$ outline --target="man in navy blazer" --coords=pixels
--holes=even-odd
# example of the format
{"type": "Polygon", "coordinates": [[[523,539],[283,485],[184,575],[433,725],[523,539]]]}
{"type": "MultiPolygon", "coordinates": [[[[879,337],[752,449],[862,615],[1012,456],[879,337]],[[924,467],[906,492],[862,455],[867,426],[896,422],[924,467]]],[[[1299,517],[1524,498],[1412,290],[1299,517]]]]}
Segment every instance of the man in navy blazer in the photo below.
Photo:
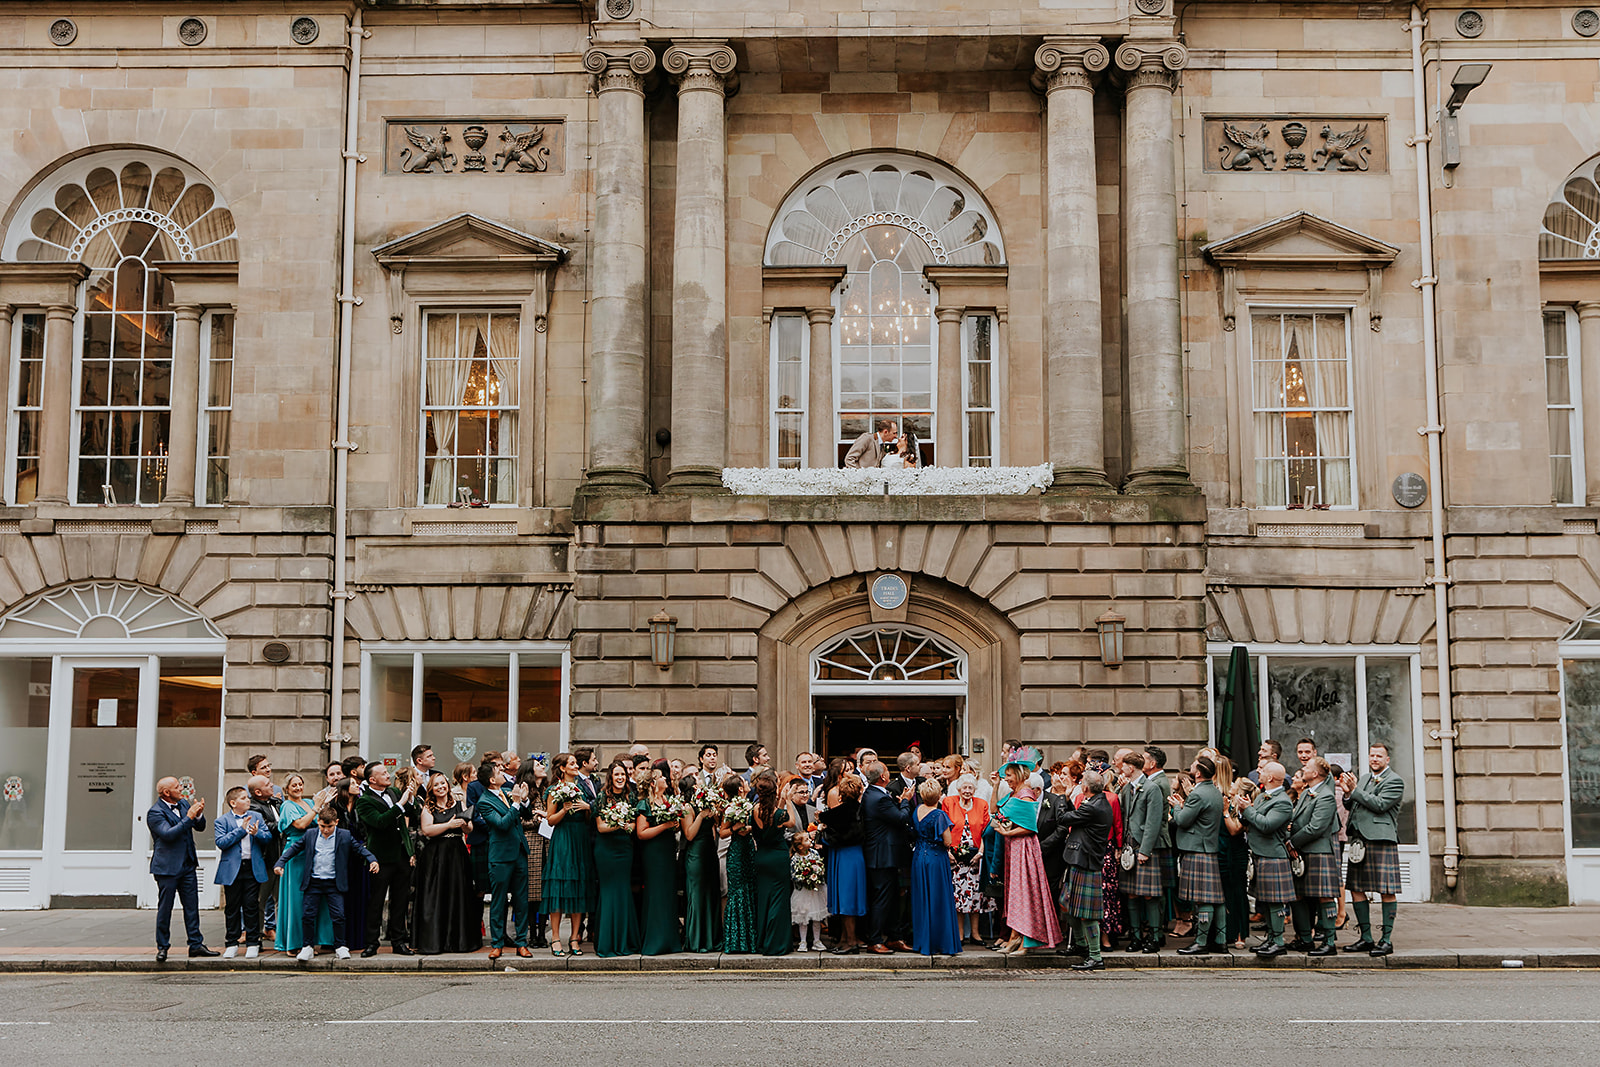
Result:
{"type": "Polygon", "coordinates": [[[864,849],[868,888],[868,951],[879,954],[913,950],[892,927],[896,921],[901,868],[909,865],[908,829],[912,803],[908,789],[897,796],[889,792],[889,770],[875,759],[862,769],[868,783],[862,799],[865,837],[864,849]]]}
{"type": "MultiPolygon", "coordinates": [[[[367,863],[369,873],[377,873],[380,867],[374,856],[346,830],[338,826],[338,814],[332,805],[327,805],[318,813],[316,833],[308,832],[293,841],[280,856],[274,873],[281,878],[284,864],[301,851],[307,852],[307,860],[302,870],[302,931],[304,937],[315,937],[321,905],[326,902],[331,918],[337,958],[350,958],[345,936],[344,895],[350,886],[349,873],[356,854],[367,863]]],[[[315,954],[313,944],[307,943],[301,947],[297,959],[310,961],[315,954]]]]}
{"type": "Polygon", "coordinates": [[[220,954],[204,945],[200,928],[198,902],[197,855],[192,833],[205,830],[204,798],[184,806],[178,778],[169,776],[157,781],[158,800],[146,813],[146,825],[152,837],[153,849],[150,868],[158,887],[156,922],[157,962],[166,962],[170,945],[170,921],[175,899],[181,901],[190,957],[213,957],[220,954]]]}

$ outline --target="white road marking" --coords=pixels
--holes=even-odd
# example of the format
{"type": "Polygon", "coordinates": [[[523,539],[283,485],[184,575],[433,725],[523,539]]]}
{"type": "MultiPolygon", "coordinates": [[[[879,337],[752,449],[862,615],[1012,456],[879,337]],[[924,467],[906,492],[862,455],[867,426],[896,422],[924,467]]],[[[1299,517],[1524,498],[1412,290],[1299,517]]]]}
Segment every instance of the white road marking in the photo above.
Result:
{"type": "Polygon", "coordinates": [[[817,1019],[771,1018],[767,1019],[614,1019],[607,1018],[571,1019],[538,1018],[534,1019],[442,1019],[438,1018],[392,1019],[373,1018],[353,1020],[328,1020],[329,1025],[538,1025],[770,1025],[880,1025],[977,1024],[977,1019],[817,1019]]]}

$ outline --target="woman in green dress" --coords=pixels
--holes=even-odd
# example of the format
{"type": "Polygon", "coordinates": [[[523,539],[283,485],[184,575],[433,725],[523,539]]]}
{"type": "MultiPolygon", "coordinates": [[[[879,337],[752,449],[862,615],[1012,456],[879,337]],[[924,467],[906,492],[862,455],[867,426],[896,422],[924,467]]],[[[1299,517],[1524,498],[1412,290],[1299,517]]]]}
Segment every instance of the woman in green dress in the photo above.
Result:
{"type": "Polygon", "coordinates": [[[681,820],[681,802],[670,793],[667,775],[658,769],[653,771],[648,781],[646,794],[638,803],[635,833],[640,841],[644,886],[643,896],[641,954],[660,955],[684,951],[677,910],[677,833],[681,820]]]}
{"type": "Polygon", "coordinates": [[[579,934],[594,886],[594,815],[578,780],[580,773],[577,758],[569,753],[560,753],[553,759],[553,773],[557,781],[547,795],[546,821],[554,828],[547,852],[544,885],[544,911],[551,915],[552,954],[559,957],[567,955],[562,946],[560,933],[563,914],[571,917],[571,954],[580,955],[579,934]]]}
{"type": "Polygon", "coordinates": [[[730,774],[721,784],[727,802],[720,825],[720,836],[731,839],[727,855],[727,896],[724,917],[724,952],[732,954],[755,952],[754,869],[754,852],[750,824],[751,804],[746,798],[747,787],[742,778],[730,774]]]}
{"type": "Polygon", "coordinates": [[[765,956],[788,955],[793,945],[791,911],[792,878],[788,845],[784,830],[799,828],[798,815],[790,801],[779,799],[776,773],[764,769],[752,778],[752,788],[755,796],[754,825],[754,907],[756,926],[755,949],[765,956]]]}
{"type": "MultiPolygon", "coordinates": [[[[278,951],[295,952],[300,945],[330,945],[334,943],[331,917],[326,907],[320,911],[317,931],[301,934],[302,912],[301,868],[309,858],[303,853],[293,857],[284,866],[285,873],[279,880],[278,914],[275,947],[278,951]]],[[[285,802],[281,807],[278,827],[284,838],[284,847],[301,837],[315,822],[317,813],[325,804],[325,795],[320,794],[308,800],[304,796],[305,781],[300,774],[294,773],[284,782],[285,802]]]]}
{"type": "Polygon", "coordinates": [[[594,945],[597,957],[610,957],[637,954],[639,950],[639,928],[630,887],[632,878],[636,801],[629,781],[627,763],[615,759],[607,770],[606,784],[598,799],[595,850],[599,897],[594,945]]]}
{"type": "MultiPolygon", "coordinates": [[[[685,892],[686,910],[684,932],[685,949],[690,952],[703,953],[721,951],[721,879],[719,867],[717,826],[720,814],[721,791],[716,787],[713,771],[687,775],[681,780],[686,810],[680,828],[687,843],[685,851],[685,892]]],[[[711,749],[710,758],[714,769],[716,756],[714,746],[704,746],[711,749]]]]}

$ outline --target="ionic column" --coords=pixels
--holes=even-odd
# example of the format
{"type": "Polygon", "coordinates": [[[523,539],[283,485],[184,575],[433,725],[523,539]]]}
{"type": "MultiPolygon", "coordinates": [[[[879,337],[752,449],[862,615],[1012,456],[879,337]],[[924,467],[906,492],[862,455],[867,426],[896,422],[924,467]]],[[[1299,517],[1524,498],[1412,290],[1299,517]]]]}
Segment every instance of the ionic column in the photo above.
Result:
{"type": "MultiPolygon", "coordinates": [[[[36,498],[37,503],[67,504],[69,459],[71,453],[72,371],[73,357],[72,344],[75,310],[72,306],[54,305],[47,308],[41,405],[39,477],[36,498]]],[[[91,488],[93,501],[99,502],[98,486],[91,488]]]]}
{"type": "Polygon", "coordinates": [[[832,369],[832,324],[836,310],[831,306],[807,307],[806,314],[810,332],[809,355],[809,375],[807,405],[807,466],[817,468],[830,468],[838,465],[834,433],[834,387],[832,369]]]}
{"type": "Polygon", "coordinates": [[[1584,466],[1585,472],[1585,499],[1591,506],[1600,503],[1600,368],[1596,361],[1600,356],[1600,302],[1579,302],[1576,306],[1579,323],[1580,344],[1578,352],[1569,353],[1569,358],[1575,366],[1582,362],[1580,380],[1582,393],[1584,466]]]}
{"type": "Polygon", "coordinates": [[[937,410],[943,418],[936,428],[937,437],[935,462],[940,466],[959,467],[964,465],[964,451],[962,443],[965,432],[962,396],[961,327],[964,307],[944,305],[934,307],[934,315],[938,325],[937,410]]]}
{"type": "Polygon", "coordinates": [[[589,461],[584,490],[603,494],[647,493],[651,489],[645,473],[647,397],[645,383],[647,294],[646,257],[646,191],[644,79],[655,67],[655,54],[642,44],[599,47],[585,53],[584,66],[595,74],[598,118],[594,149],[595,216],[592,259],[590,403],[588,429],[589,461]]]}
{"type": "Polygon", "coordinates": [[[1109,51],[1095,39],[1049,39],[1036,51],[1036,82],[1042,82],[1046,95],[1046,178],[1047,236],[1046,355],[1049,459],[1055,469],[1055,488],[1109,489],[1104,460],[1104,410],[1099,221],[1095,159],[1092,74],[1108,67],[1109,51]]]}
{"type": "Polygon", "coordinates": [[[726,202],[726,139],[725,96],[736,61],[732,49],[720,41],[676,41],[663,56],[663,67],[679,81],[672,312],[672,466],[664,488],[679,491],[722,491],[721,476],[726,460],[727,406],[726,202]]]}
{"type": "MultiPolygon", "coordinates": [[[[11,334],[14,310],[10,304],[0,303],[0,404],[11,405],[13,401],[11,390],[11,334]]],[[[15,500],[8,500],[4,503],[15,504],[15,500]]],[[[0,479],[1,486],[4,479],[0,479]]]]}
{"type": "Polygon", "coordinates": [[[1128,492],[1166,492],[1192,489],[1187,470],[1187,441],[1180,322],[1176,183],[1172,97],[1188,52],[1177,42],[1128,42],[1116,50],[1117,65],[1128,74],[1125,92],[1126,187],[1124,204],[1127,238],[1126,266],[1129,414],[1131,434],[1131,472],[1126,488],[1128,492]]]}
{"type": "Polygon", "coordinates": [[[193,503],[197,447],[198,391],[200,352],[200,307],[192,304],[174,305],[173,362],[171,384],[169,427],[167,446],[167,476],[165,484],[164,503],[193,503]]]}

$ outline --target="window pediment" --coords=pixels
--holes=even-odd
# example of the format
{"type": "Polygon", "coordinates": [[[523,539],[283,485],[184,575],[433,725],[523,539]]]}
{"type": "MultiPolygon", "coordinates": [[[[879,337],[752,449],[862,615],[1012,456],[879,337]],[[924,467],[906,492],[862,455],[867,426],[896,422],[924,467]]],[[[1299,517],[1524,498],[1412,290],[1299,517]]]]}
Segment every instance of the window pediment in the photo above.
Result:
{"type": "Polygon", "coordinates": [[[1300,211],[1266,222],[1204,246],[1201,251],[1220,267],[1319,268],[1357,268],[1386,267],[1399,255],[1398,247],[1308,212],[1300,211]]]}
{"type": "Polygon", "coordinates": [[[420,267],[504,269],[514,267],[552,267],[567,259],[571,251],[565,247],[472,213],[464,213],[387,242],[373,249],[373,255],[384,268],[391,270],[420,267]]]}

